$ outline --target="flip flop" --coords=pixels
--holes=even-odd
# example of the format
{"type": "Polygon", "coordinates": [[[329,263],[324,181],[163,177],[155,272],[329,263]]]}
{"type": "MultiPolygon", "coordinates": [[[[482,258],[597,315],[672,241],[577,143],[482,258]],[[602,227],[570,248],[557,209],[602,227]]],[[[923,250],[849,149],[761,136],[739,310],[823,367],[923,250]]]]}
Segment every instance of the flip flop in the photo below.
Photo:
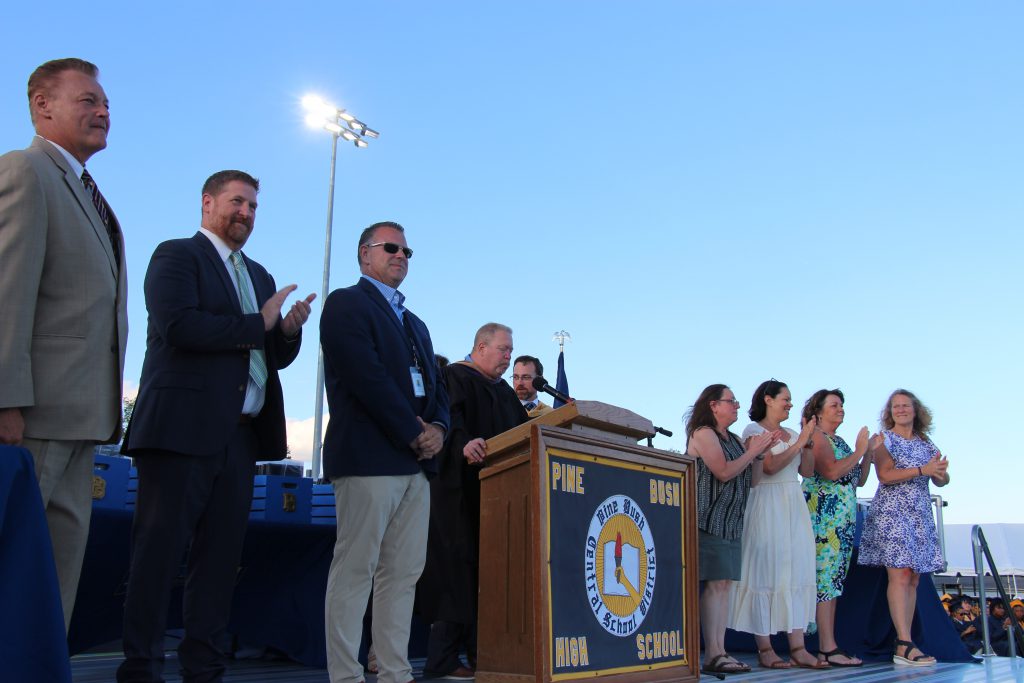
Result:
{"type": "Polygon", "coordinates": [[[712,658],[701,670],[703,673],[716,674],[728,674],[745,673],[751,670],[749,666],[742,662],[737,661],[732,658],[727,653],[723,653],[712,658]],[[722,661],[724,660],[733,660],[731,661],[722,661]]]}
{"type": "Polygon", "coordinates": [[[819,656],[823,656],[825,662],[834,667],[845,667],[849,668],[862,667],[864,662],[850,663],[833,662],[830,658],[834,656],[843,656],[849,658],[853,657],[838,647],[830,651],[819,651],[819,656]]]}

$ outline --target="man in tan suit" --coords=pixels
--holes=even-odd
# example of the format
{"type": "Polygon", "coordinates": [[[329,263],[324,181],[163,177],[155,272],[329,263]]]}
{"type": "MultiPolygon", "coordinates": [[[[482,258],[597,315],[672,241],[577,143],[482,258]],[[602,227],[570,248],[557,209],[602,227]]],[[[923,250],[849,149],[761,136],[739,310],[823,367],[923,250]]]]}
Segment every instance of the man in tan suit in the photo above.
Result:
{"type": "Polygon", "coordinates": [[[121,391],[127,330],[124,246],[117,220],[84,167],[89,157],[105,148],[110,121],[108,103],[94,64],[70,57],[45,63],[30,76],[28,87],[30,112],[37,135],[29,148],[0,156],[0,349],[0,444],[20,444],[32,452],[54,549],[66,626],[70,623],[91,516],[91,478],[95,443],[118,441],[121,429],[121,391]]]}

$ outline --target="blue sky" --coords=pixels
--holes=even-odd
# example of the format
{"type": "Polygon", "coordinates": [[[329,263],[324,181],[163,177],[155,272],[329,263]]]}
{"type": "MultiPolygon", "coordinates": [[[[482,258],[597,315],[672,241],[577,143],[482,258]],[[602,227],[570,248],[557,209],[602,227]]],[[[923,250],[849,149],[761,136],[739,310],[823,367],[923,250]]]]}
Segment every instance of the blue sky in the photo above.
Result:
{"type": "MultiPolygon", "coordinates": [[[[772,376],[788,382],[799,405],[815,388],[840,386],[847,394],[847,438],[865,423],[874,428],[887,393],[899,386],[914,390],[936,412],[935,440],[951,461],[947,522],[1024,522],[1024,508],[993,499],[1016,491],[1022,339],[1020,265],[1024,211],[1024,53],[1020,37],[1024,8],[1019,2],[871,1],[548,2],[204,3],[83,5],[64,1],[6,7],[0,55],[0,150],[24,147],[32,139],[24,87],[35,65],[52,58],[77,55],[97,63],[113,108],[109,147],[88,165],[120,219],[128,242],[131,332],[125,380],[137,383],[146,346],[142,280],[151,251],[162,240],[191,235],[198,226],[201,182],[216,169],[242,167],[263,180],[256,230],[245,251],[303,294],[320,290],[330,151],[329,134],[306,129],[298,100],[312,90],[353,111],[382,134],[368,149],[340,146],[331,286],[347,286],[356,280],[355,242],[362,226],[384,219],[401,221],[416,252],[404,289],[410,307],[429,324],[438,351],[457,358],[468,351],[476,327],[493,319],[514,327],[516,351],[538,355],[553,368],[558,348],[551,333],[565,328],[574,338],[565,351],[572,395],[628,407],[677,433],[659,445],[683,450],[681,416],[707,383],[726,382],[746,406],[757,383],[772,376]]],[[[283,375],[292,449],[299,457],[310,448],[315,379],[317,303],[299,359],[283,375]]]]}

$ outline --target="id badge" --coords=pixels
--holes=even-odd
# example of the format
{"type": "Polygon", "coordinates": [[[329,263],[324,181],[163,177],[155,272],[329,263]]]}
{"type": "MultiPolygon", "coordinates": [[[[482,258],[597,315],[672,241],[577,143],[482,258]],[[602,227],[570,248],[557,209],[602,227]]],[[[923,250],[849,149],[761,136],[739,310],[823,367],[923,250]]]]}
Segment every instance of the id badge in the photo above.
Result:
{"type": "Polygon", "coordinates": [[[420,370],[414,366],[409,369],[410,371],[414,395],[416,397],[425,397],[426,395],[424,382],[422,374],[420,370]]]}

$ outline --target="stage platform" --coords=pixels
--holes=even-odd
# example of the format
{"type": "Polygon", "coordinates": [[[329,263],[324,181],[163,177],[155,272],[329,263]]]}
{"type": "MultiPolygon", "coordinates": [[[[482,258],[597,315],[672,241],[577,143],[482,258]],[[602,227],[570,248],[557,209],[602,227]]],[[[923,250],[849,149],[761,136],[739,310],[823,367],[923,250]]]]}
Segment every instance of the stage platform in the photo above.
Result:
{"type": "MultiPolygon", "coordinates": [[[[880,683],[912,681],[916,683],[1024,683],[1024,659],[987,658],[980,663],[940,663],[932,667],[919,667],[897,666],[890,663],[868,663],[864,667],[847,669],[837,668],[821,671],[803,669],[771,670],[758,668],[756,657],[745,653],[736,656],[755,668],[749,673],[726,676],[727,680],[746,683],[765,683],[784,680],[811,683],[880,683]]],[[[224,683],[330,683],[326,670],[307,667],[293,663],[256,660],[238,660],[230,663],[224,683]]],[[[108,683],[114,680],[115,671],[121,660],[120,653],[95,653],[74,656],[71,661],[73,683],[108,683]]],[[[176,673],[176,661],[172,652],[168,657],[165,676],[167,683],[180,683],[181,679],[176,673]]],[[[437,680],[422,678],[423,659],[412,661],[416,681],[437,680]]],[[[376,677],[368,674],[365,683],[376,683],[376,677]]],[[[715,681],[715,677],[704,675],[702,681],[715,681]]]]}

